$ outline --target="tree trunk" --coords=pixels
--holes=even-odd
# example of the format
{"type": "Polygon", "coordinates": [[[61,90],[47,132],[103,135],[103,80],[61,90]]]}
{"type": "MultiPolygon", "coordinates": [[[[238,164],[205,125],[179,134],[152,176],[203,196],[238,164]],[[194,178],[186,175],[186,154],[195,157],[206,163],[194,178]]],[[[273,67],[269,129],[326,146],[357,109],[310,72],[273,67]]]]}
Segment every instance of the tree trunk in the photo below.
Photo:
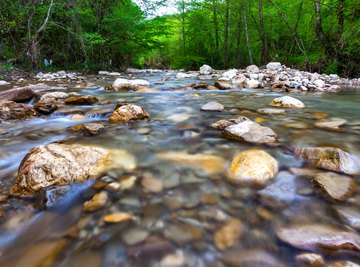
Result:
{"type": "Polygon", "coordinates": [[[259,0],[258,10],[259,12],[259,30],[261,41],[261,63],[262,65],[266,63],[267,62],[269,58],[268,53],[266,38],[265,27],[263,12],[263,0],[259,0]]]}
{"type": "Polygon", "coordinates": [[[182,14],[181,12],[182,26],[182,50],[184,56],[185,54],[186,43],[185,28],[185,2],[186,1],[182,0],[181,6],[181,10],[182,14]]]}
{"type": "Polygon", "coordinates": [[[215,35],[216,55],[219,51],[219,30],[218,26],[217,11],[217,1],[215,0],[213,0],[213,19],[215,35]]]}
{"type": "Polygon", "coordinates": [[[230,0],[226,0],[225,5],[226,3],[226,12],[225,23],[225,27],[224,46],[224,66],[225,70],[228,66],[229,58],[228,52],[229,54],[229,38],[230,20],[230,0]]]}
{"type": "Polygon", "coordinates": [[[250,64],[253,64],[253,60],[251,51],[249,41],[248,28],[247,19],[247,15],[245,7],[243,13],[244,17],[244,21],[245,35],[247,50],[248,50],[249,60],[250,64]]]}

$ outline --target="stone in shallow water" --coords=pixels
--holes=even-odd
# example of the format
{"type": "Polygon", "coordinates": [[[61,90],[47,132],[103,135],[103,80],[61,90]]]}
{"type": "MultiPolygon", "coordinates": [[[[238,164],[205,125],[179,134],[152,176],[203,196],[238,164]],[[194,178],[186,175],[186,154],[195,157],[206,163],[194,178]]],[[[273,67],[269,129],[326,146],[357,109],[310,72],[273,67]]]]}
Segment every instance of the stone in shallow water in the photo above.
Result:
{"type": "Polygon", "coordinates": [[[322,194],[326,198],[333,201],[344,201],[356,191],[356,182],[350,177],[344,175],[340,175],[336,173],[328,172],[322,173],[317,174],[314,178],[314,183],[319,189],[322,194]]]}
{"type": "Polygon", "coordinates": [[[210,101],[212,102],[209,102],[202,106],[201,109],[203,111],[224,111],[225,109],[225,107],[221,104],[215,101],[210,101]]]}
{"type": "Polygon", "coordinates": [[[66,193],[70,190],[70,186],[68,185],[65,185],[61,186],[53,186],[46,188],[43,189],[37,194],[35,202],[35,207],[39,209],[48,209],[53,207],[57,205],[62,199],[66,193]]]}
{"type": "Polygon", "coordinates": [[[258,192],[259,197],[262,203],[267,206],[274,208],[280,208],[290,204],[297,200],[302,200],[305,198],[298,195],[297,190],[296,177],[287,172],[282,171],[284,172],[280,172],[273,183],[262,190],[258,192]]]}
{"type": "Polygon", "coordinates": [[[296,262],[298,267],[321,267],[325,266],[325,262],[323,257],[321,255],[313,253],[303,253],[296,256],[296,262]]]}
{"type": "Polygon", "coordinates": [[[84,205],[84,211],[87,212],[93,212],[102,208],[107,204],[108,200],[109,199],[107,194],[105,192],[101,192],[97,194],[90,200],[85,202],[84,205]]]}
{"type": "Polygon", "coordinates": [[[124,242],[128,245],[135,245],[140,243],[147,239],[149,236],[149,232],[141,228],[139,228],[135,227],[137,228],[131,228],[131,229],[126,231],[122,234],[122,238],[124,242]]]}
{"type": "MultiPolygon", "coordinates": [[[[0,100],[5,100],[9,101],[22,102],[29,100],[33,99],[32,98],[37,96],[37,94],[29,87],[23,87],[19,88],[15,88],[8,90],[0,92],[0,100]]],[[[2,80],[1,82],[0,80],[0,86],[1,84],[2,80]]]]}
{"type": "Polygon", "coordinates": [[[280,107],[295,108],[303,108],[306,106],[301,101],[295,98],[288,96],[284,96],[282,97],[276,98],[269,104],[272,106],[280,107]]]}
{"type": "Polygon", "coordinates": [[[252,80],[247,80],[245,84],[247,88],[251,88],[254,89],[259,88],[260,84],[259,81],[251,79],[252,80]]]}
{"type": "Polygon", "coordinates": [[[72,132],[77,133],[81,133],[85,135],[89,135],[90,136],[95,135],[104,130],[105,128],[102,124],[96,123],[85,123],[83,124],[77,125],[70,128],[68,129],[72,132]]]}
{"type": "Polygon", "coordinates": [[[163,182],[160,180],[153,177],[151,176],[153,175],[147,175],[143,178],[142,183],[142,185],[145,191],[152,193],[159,193],[163,191],[164,187],[163,182]]]}
{"type": "Polygon", "coordinates": [[[316,121],[315,124],[316,127],[328,130],[338,130],[340,126],[342,126],[348,122],[344,119],[338,118],[329,118],[331,119],[327,119],[316,121]]]}
{"type": "Polygon", "coordinates": [[[21,120],[25,120],[30,119],[36,116],[37,114],[36,110],[31,106],[26,104],[13,102],[13,101],[0,100],[0,123],[3,119],[4,121],[9,120],[17,120],[17,119],[21,120]]]}
{"type": "Polygon", "coordinates": [[[360,265],[354,262],[348,261],[337,261],[327,265],[327,267],[360,267],[360,265]]]}
{"type": "Polygon", "coordinates": [[[186,224],[182,224],[178,225],[173,225],[167,228],[164,233],[165,237],[172,241],[181,246],[201,239],[202,237],[202,232],[200,228],[186,224]]]}
{"type": "Polygon", "coordinates": [[[62,92],[53,92],[51,93],[47,93],[41,96],[40,100],[39,101],[35,103],[34,107],[39,113],[48,114],[49,114],[57,109],[59,103],[70,96],[66,93],[62,92]]]}
{"type": "Polygon", "coordinates": [[[238,242],[241,235],[244,229],[244,227],[241,221],[236,219],[234,219],[228,222],[218,230],[216,232],[214,236],[214,239],[216,247],[221,250],[224,250],[232,247],[238,242]]]}
{"type": "Polygon", "coordinates": [[[150,86],[150,83],[145,80],[138,79],[132,80],[125,79],[121,78],[119,78],[115,80],[112,85],[112,89],[116,91],[123,90],[136,90],[142,87],[146,87],[150,86]]]}
{"type": "Polygon", "coordinates": [[[334,208],[337,213],[342,220],[353,228],[357,230],[360,230],[360,212],[359,208],[355,207],[339,206],[335,206],[334,208]]]}
{"type": "Polygon", "coordinates": [[[258,109],[257,112],[263,114],[274,114],[272,115],[285,114],[286,112],[287,111],[283,109],[269,108],[264,108],[262,109],[258,109]]]}
{"type": "Polygon", "coordinates": [[[104,216],[103,219],[104,222],[107,223],[118,223],[131,220],[133,219],[133,215],[129,213],[112,213],[114,214],[109,214],[104,216]]]}
{"type": "Polygon", "coordinates": [[[23,160],[19,168],[18,174],[11,189],[11,195],[21,196],[32,195],[41,189],[54,185],[63,185],[75,182],[79,182],[100,177],[108,168],[111,164],[111,153],[105,149],[94,147],[79,145],[70,145],[54,143],[44,146],[39,146],[30,150],[23,160]]]}
{"type": "Polygon", "coordinates": [[[214,85],[215,85],[215,87],[222,90],[231,89],[232,87],[231,83],[230,82],[222,81],[216,81],[214,85]]]}
{"type": "Polygon", "coordinates": [[[295,150],[296,155],[315,164],[316,166],[327,170],[339,172],[352,175],[360,175],[360,158],[358,155],[354,155],[344,151],[338,148],[328,147],[308,147],[304,148],[300,148],[295,150]]]}
{"type": "Polygon", "coordinates": [[[360,252],[360,237],[358,233],[346,231],[335,227],[331,225],[321,224],[301,224],[300,223],[291,225],[278,227],[276,230],[277,237],[282,241],[291,245],[297,248],[312,251],[318,251],[320,250],[324,252],[329,251],[341,251],[339,250],[360,252]]]}
{"type": "Polygon", "coordinates": [[[133,120],[138,120],[147,119],[150,117],[148,113],[141,107],[133,104],[121,104],[121,105],[117,107],[113,113],[111,115],[109,119],[110,122],[117,122],[126,123],[133,120]]]}
{"type": "Polygon", "coordinates": [[[257,187],[263,187],[268,183],[274,178],[278,171],[278,164],[276,160],[270,155],[266,152],[261,150],[249,150],[241,153],[236,156],[233,160],[227,172],[227,178],[231,183],[254,186],[257,187]]]}
{"type": "Polygon", "coordinates": [[[178,152],[167,152],[156,154],[161,159],[171,161],[183,166],[198,169],[200,169],[209,174],[215,174],[220,173],[225,169],[226,161],[221,157],[209,154],[189,154],[186,152],[180,151],[178,152]]]}
{"type": "Polygon", "coordinates": [[[154,236],[152,236],[148,238],[143,243],[133,246],[128,249],[128,254],[130,258],[140,259],[145,261],[150,260],[159,259],[159,260],[165,256],[171,253],[175,250],[174,246],[168,241],[161,238],[154,236]]]}
{"type": "Polygon", "coordinates": [[[271,128],[262,126],[252,121],[245,121],[240,123],[233,125],[228,126],[224,131],[224,135],[227,137],[238,140],[253,143],[275,143],[277,135],[271,128]]]}
{"type": "Polygon", "coordinates": [[[228,266],[235,267],[251,266],[252,267],[286,267],[283,263],[274,256],[266,251],[259,249],[252,249],[248,250],[240,249],[231,250],[226,252],[222,255],[221,260],[223,262],[228,266]]]}
{"type": "Polygon", "coordinates": [[[86,95],[82,96],[76,96],[68,98],[65,100],[65,104],[70,105],[91,105],[99,101],[95,96],[89,95],[86,95]]]}

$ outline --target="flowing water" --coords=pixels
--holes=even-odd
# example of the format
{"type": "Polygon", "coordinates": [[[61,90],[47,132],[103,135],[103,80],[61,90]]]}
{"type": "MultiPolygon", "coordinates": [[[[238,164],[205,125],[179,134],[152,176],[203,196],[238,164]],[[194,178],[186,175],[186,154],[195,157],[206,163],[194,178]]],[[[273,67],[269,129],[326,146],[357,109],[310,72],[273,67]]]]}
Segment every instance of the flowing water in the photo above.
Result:
{"type": "MultiPolygon", "coordinates": [[[[77,143],[127,151],[137,158],[137,168],[132,174],[117,169],[109,173],[104,179],[113,180],[125,175],[134,174],[138,177],[150,176],[161,180],[165,186],[162,192],[153,194],[144,192],[140,182],[129,192],[110,193],[110,201],[105,208],[90,214],[82,212],[82,204],[95,190],[88,184],[73,185],[60,206],[46,211],[35,210],[33,200],[12,198],[1,201],[0,230],[1,266],[228,266],[223,259],[232,255],[217,249],[214,243],[214,234],[230,217],[239,219],[245,229],[231,250],[236,254],[242,251],[259,251],[267,253],[263,258],[272,257],[287,266],[295,266],[295,256],[304,251],[290,247],[277,238],[274,231],[278,226],[288,222],[326,223],[345,228],[349,228],[334,211],[337,206],[359,209],[360,195],[358,191],[344,203],[332,203],[322,198],[314,189],[310,179],[296,176],[288,171],[292,168],[314,168],[292,154],[293,148],[309,146],[334,146],[355,154],[360,154],[360,93],[356,90],[345,90],[339,94],[313,93],[288,93],[258,89],[241,89],[224,91],[188,90],[175,90],[188,84],[200,81],[193,79],[175,79],[172,71],[154,74],[144,73],[137,76],[149,81],[156,92],[113,92],[105,90],[104,86],[112,82],[112,78],[98,79],[95,75],[86,78],[96,85],[83,89],[69,88],[68,92],[96,95],[105,105],[63,107],[51,115],[24,121],[0,124],[0,196],[7,196],[19,164],[29,150],[34,147],[65,139],[67,143],[77,143]],[[252,148],[267,150],[279,163],[280,173],[278,179],[266,193],[268,197],[262,197],[258,189],[251,189],[230,184],[224,179],[224,173],[213,174],[207,170],[214,163],[208,162],[205,166],[164,160],[158,155],[174,152],[185,154],[215,155],[225,159],[228,165],[237,153],[252,148]],[[234,118],[243,115],[273,129],[278,134],[280,146],[256,145],[228,140],[209,126],[217,120],[234,118]],[[128,125],[111,123],[107,121],[117,102],[126,102],[140,105],[148,111],[151,117],[150,121],[138,121],[128,125]],[[261,115],[255,111],[260,108],[266,108],[273,98],[287,94],[293,96],[305,103],[306,109],[289,109],[285,115],[261,115]],[[100,122],[106,127],[105,131],[95,136],[72,135],[66,128],[85,122],[100,122]],[[346,119],[349,123],[338,131],[323,130],[313,126],[317,118],[324,113],[331,117],[346,119]],[[132,213],[137,218],[132,222],[109,225],[102,223],[102,215],[118,211],[132,213]],[[210,101],[218,101],[227,107],[225,112],[200,112],[200,107],[210,101]],[[71,116],[76,113],[86,115],[83,121],[72,120],[71,116]],[[172,264],[166,265],[164,259],[165,255],[173,255],[172,264]],[[178,260],[186,261],[183,265],[175,265],[178,260]],[[188,227],[176,228],[180,224],[188,227]]],[[[327,261],[348,259],[356,262],[360,260],[359,253],[324,253],[327,261]]],[[[248,266],[240,263],[234,266],[248,266]]]]}

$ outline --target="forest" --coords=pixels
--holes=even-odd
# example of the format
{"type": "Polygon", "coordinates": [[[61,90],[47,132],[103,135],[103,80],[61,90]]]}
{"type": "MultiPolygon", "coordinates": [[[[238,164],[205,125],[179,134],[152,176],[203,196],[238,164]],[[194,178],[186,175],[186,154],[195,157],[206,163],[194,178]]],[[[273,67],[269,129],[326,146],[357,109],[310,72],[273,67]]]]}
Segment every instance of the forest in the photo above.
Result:
{"type": "Polygon", "coordinates": [[[157,16],[156,11],[164,1],[100,0],[0,0],[0,60],[2,69],[10,69],[14,66],[27,70],[43,70],[68,69],[91,71],[102,69],[121,70],[130,66],[140,68],[184,68],[188,70],[195,69],[206,63],[217,69],[238,68],[252,64],[263,65],[270,61],[278,61],[289,66],[314,72],[340,74],[347,77],[357,77],[360,72],[360,0],[301,0],[291,1],[269,0],[184,0],[176,1],[177,14],[157,16]]]}

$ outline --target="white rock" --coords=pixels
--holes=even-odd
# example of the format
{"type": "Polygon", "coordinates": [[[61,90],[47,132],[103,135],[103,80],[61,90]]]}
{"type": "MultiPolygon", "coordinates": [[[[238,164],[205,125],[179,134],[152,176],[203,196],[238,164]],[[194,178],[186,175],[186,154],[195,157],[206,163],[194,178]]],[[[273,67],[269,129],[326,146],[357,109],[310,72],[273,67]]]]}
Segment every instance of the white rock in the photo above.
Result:
{"type": "Polygon", "coordinates": [[[98,74],[101,75],[107,75],[110,73],[107,71],[98,71],[98,74]]]}
{"type": "Polygon", "coordinates": [[[106,75],[115,76],[119,76],[122,74],[118,72],[111,72],[106,75]]]}
{"type": "Polygon", "coordinates": [[[314,83],[316,87],[323,88],[325,87],[325,82],[322,80],[318,79],[313,82],[314,83]]]}
{"type": "Polygon", "coordinates": [[[222,77],[228,78],[229,80],[233,79],[236,75],[238,71],[236,70],[238,69],[231,69],[227,71],[222,74],[222,77]]]}
{"type": "Polygon", "coordinates": [[[340,77],[336,74],[331,74],[328,76],[332,79],[339,79],[340,77]]]}
{"type": "Polygon", "coordinates": [[[275,71],[281,69],[282,67],[280,62],[271,62],[269,63],[268,63],[266,67],[268,69],[266,70],[275,71]]]}
{"type": "Polygon", "coordinates": [[[176,76],[177,79],[190,78],[194,77],[190,74],[184,73],[177,73],[176,76]]]}
{"type": "Polygon", "coordinates": [[[246,87],[251,88],[259,88],[259,81],[255,80],[247,80],[246,83],[246,87]]]}
{"type": "Polygon", "coordinates": [[[255,74],[259,73],[259,68],[255,65],[251,65],[246,67],[246,72],[250,73],[254,73],[255,74]]]}
{"type": "Polygon", "coordinates": [[[270,104],[271,106],[284,107],[302,108],[306,107],[305,106],[304,103],[297,99],[289,96],[282,96],[284,97],[275,98],[270,104]]]}
{"type": "Polygon", "coordinates": [[[232,83],[235,84],[243,84],[246,80],[246,78],[244,74],[240,74],[236,76],[232,79],[232,83]]]}
{"type": "Polygon", "coordinates": [[[1,85],[5,85],[10,84],[8,82],[4,81],[1,80],[0,83],[0,87],[1,85]]]}
{"type": "Polygon", "coordinates": [[[226,108],[223,105],[215,101],[210,101],[212,102],[209,102],[202,106],[201,109],[203,111],[222,111],[226,108]]]}
{"type": "Polygon", "coordinates": [[[145,80],[138,79],[132,80],[125,79],[121,78],[119,78],[115,80],[112,86],[114,90],[125,89],[135,89],[138,87],[144,86],[145,87],[150,86],[150,83],[145,80]]]}
{"type": "Polygon", "coordinates": [[[259,76],[258,74],[250,74],[250,79],[253,80],[258,80],[259,76]]]}
{"type": "Polygon", "coordinates": [[[204,66],[200,67],[200,74],[203,75],[208,75],[212,74],[213,70],[212,69],[209,65],[202,65],[204,66]]]}

